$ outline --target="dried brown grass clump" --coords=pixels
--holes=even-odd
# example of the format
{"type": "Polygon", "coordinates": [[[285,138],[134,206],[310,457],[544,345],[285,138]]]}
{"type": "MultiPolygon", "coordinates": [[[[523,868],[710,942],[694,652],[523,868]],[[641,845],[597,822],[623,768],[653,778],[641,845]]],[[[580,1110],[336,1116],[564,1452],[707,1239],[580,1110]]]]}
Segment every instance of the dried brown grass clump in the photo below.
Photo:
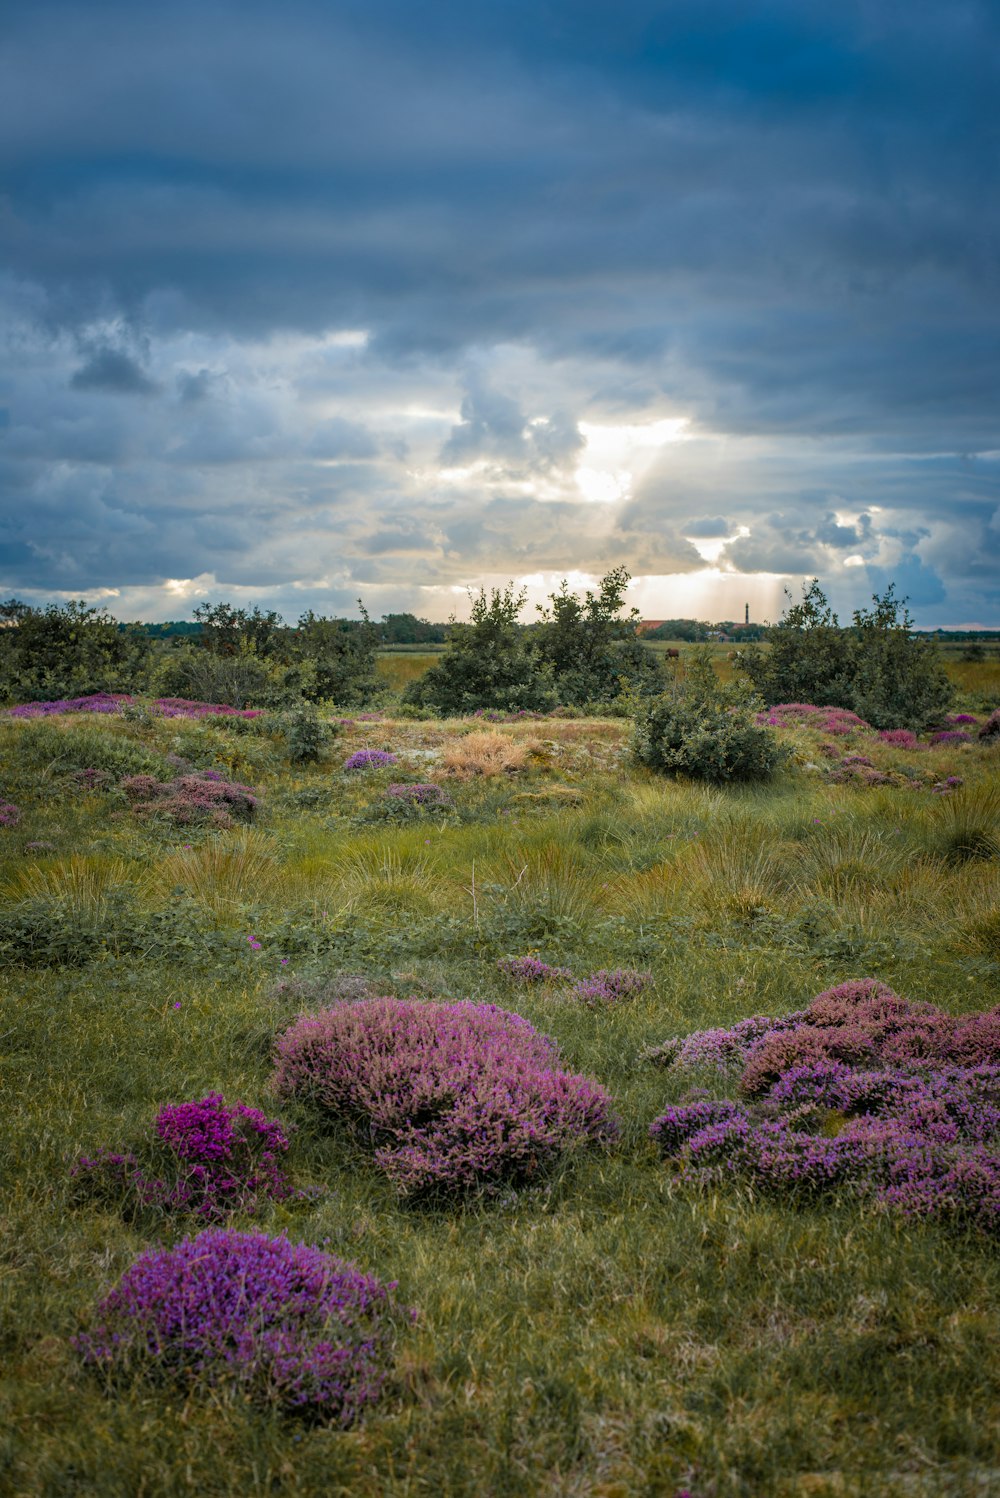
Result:
{"type": "Polygon", "coordinates": [[[525,768],[531,755],[537,747],[536,741],[516,743],[511,736],[492,731],[469,733],[446,747],[443,754],[443,761],[446,772],[461,778],[469,778],[474,776],[495,777],[514,774],[525,768]]]}

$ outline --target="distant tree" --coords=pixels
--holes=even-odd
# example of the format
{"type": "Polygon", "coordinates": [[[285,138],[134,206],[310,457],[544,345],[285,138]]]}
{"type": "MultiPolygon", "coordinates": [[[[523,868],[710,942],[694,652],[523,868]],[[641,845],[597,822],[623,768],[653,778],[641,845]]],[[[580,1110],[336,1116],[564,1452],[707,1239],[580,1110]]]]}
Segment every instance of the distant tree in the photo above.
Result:
{"type": "Polygon", "coordinates": [[[36,609],[13,598],[0,605],[0,615],[6,627],[0,627],[0,694],[9,701],[53,700],[98,692],[128,691],[141,671],[148,653],[148,642],[138,629],[123,629],[109,614],[80,600],[36,609]]]}
{"type": "Polygon", "coordinates": [[[740,655],[738,664],[766,703],[806,702],[822,705],[853,706],[852,682],[853,670],[851,643],[816,579],[803,586],[802,600],[794,604],[787,590],[788,604],[781,620],[769,630],[769,648],[766,652],[752,647],[740,655]]]}
{"type": "Polygon", "coordinates": [[[358,621],[317,616],[309,610],[300,617],[294,639],[295,657],[311,669],[311,681],[303,695],[311,701],[328,700],[347,707],[361,706],[372,695],[377,685],[376,669],[377,633],[360,599],[357,604],[362,618],[358,621]]]}
{"type": "Polygon", "coordinates": [[[738,665],[769,704],[796,701],[850,708],[878,728],[904,727],[919,730],[942,720],[953,692],[933,639],[915,634],[904,601],[896,599],[892,584],[881,597],[874,594],[871,608],[854,611],[852,626],[842,628],[816,578],[804,587],[801,602],[789,605],[780,621],[769,633],[770,649],[766,652],[752,648],[740,654],[738,665]]]}
{"type": "Polygon", "coordinates": [[[409,613],[384,614],[378,632],[380,639],[387,644],[410,644],[443,643],[446,638],[448,625],[437,623],[433,623],[409,613]]]}
{"type": "Polygon", "coordinates": [[[662,670],[656,656],[642,644],[637,632],[642,619],[637,609],[624,613],[626,592],[630,576],[625,567],[617,567],[602,578],[597,592],[586,591],[582,599],[570,590],[566,581],[549,598],[549,607],[537,606],[541,619],[532,632],[542,660],[550,666],[557,693],[562,704],[579,706],[606,704],[620,696],[625,689],[640,693],[659,690],[663,684],[662,670]]]}
{"type": "Polygon", "coordinates": [[[655,628],[643,630],[643,638],[650,641],[672,641],[699,642],[707,640],[711,626],[703,621],[683,618],[662,621],[655,628]]]}
{"type": "Polygon", "coordinates": [[[871,609],[854,611],[851,635],[853,710],[877,728],[908,727],[917,731],[941,723],[954,692],[934,641],[912,633],[912,622],[903,600],[896,600],[891,583],[882,596],[874,595],[871,609]]]}
{"type": "Polygon", "coordinates": [[[262,659],[272,654],[279,654],[284,623],[280,615],[273,611],[263,611],[256,606],[249,610],[236,608],[227,603],[210,604],[206,602],[192,611],[201,631],[199,642],[201,646],[216,655],[233,656],[245,653],[262,659]]]}
{"type": "Polygon", "coordinates": [[[450,621],[448,645],[440,660],[404,691],[404,703],[434,708],[445,715],[461,715],[484,707],[510,712],[519,709],[539,710],[555,705],[551,666],[541,660],[537,645],[517,621],[527,597],[525,590],[515,591],[513,581],[504,589],[482,590],[472,598],[470,622],[450,621]]]}

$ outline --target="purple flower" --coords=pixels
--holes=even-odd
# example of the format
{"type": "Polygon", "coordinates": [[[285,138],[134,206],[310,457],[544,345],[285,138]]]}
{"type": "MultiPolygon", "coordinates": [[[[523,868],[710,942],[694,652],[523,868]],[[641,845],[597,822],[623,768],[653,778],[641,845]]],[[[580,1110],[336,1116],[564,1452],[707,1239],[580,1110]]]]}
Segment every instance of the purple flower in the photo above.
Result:
{"type": "Polygon", "coordinates": [[[344,765],[345,770],[356,770],[370,768],[382,768],[397,763],[397,757],[387,751],[374,749],[363,749],[357,751],[348,758],[344,765]]]}
{"type": "Polygon", "coordinates": [[[346,1428],[379,1396],[390,1366],[397,1327],[413,1317],[393,1304],[390,1286],[317,1248],[259,1234],[213,1229],[166,1249],[152,1249],[141,1255],[97,1307],[95,1325],[74,1340],[83,1361],[100,1369],[176,1379],[180,1384],[232,1390],[257,1403],[319,1414],[346,1428]]]}
{"type": "Polygon", "coordinates": [[[21,811],[15,804],[8,802],[0,802],[0,827],[12,827],[17,826],[21,818],[21,811]]]}
{"type": "Polygon", "coordinates": [[[613,1004],[637,997],[653,983],[652,973],[623,969],[610,970],[600,970],[575,984],[572,991],[574,996],[589,1006],[613,1004]]]}
{"type": "Polygon", "coordinates": [[[504,976],[516,983],[531,984],[572,979],[572,974],[569,969],[551,966],[533,956],[501,958],[497,963],[497,969],[504,976]]]}

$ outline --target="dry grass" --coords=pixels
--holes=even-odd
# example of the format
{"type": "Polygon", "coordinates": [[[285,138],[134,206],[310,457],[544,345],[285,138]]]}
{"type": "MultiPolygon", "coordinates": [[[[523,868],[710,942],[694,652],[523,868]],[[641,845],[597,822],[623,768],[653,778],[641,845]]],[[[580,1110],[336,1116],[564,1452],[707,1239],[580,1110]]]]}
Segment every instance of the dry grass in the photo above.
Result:
{"type": "Polygon", "coordinates": [[[514,774],[526,768],[532,753],[538,750],[537,742],[533,740],[517,744],[511,735],[490,731],[470,733],[446,747],[442,758],[447,773],[463,779],[479,776],[488,778],[514,774]]]}

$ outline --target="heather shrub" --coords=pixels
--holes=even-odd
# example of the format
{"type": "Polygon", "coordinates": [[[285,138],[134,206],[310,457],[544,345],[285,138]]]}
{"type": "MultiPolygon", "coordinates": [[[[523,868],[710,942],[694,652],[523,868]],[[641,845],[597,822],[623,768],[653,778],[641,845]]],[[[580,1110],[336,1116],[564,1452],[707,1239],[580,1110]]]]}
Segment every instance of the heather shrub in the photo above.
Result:
{"type": "Polygon", "coordinates": [[[21,818],[21,811],[14,803],[0,800],[0,828],[11,828],[17,826],[21,818]]]}
{"type": "Polygon", "coordinates": [[[231,827],[235,821],[250,822],[259,805],[259,793],[247,786],[226,780],[217,770],[207,770],[181,775],[169,782],[158,781],[151,775],[129,776],[120,783],[135,815],[142,817],[159,817],[179,825],[206,823],[219,827],[231,827]]]}
{"type": "Polygon", "coordinates": [[[653,984],[652,973],[626,969],[606,970],[602,969],[574,984],[572,991],[573,996],[589,1006],[598,1007],[617,1004],[637,997],[653,984]]]}
{"type": "Polygon", "coordinates": [[[347,1428],[379,1397],[389,1370],[398,1329],[413,1317],[394,1304],[390,1286],[317,1248],[259,1234],[212,1228],[171,1248],[152,1249],[141,1255],[97,1306],[94,1324],[74,1340],[83,1362],[113,1377],[128,1376],[245,1397],[254,1403],[318,1417],[347,1428]]]}
{"type": "Polygon", "coordinates": [[[508,957],[500,959],[497,963],[497,968],[500,973],[514,983],[532,985],[555,981],[571,980],[572,972],[566,968],[552,966],[533,956],[529,955],[521,957],[508,957]]]}
{"type": "MultiPolygon", "coordinates": [[[[1000,1226],[1000,1009],[962,1017],[951,1017],[927,1004],[911,1004],[874,979],[843,983],[823,993],[780,1030],[763,1031],[749,1041],[730,1032],[701,1032],[705,1049],[725,1062],[742,1053],[746,1059],[740,1086],[750,1101],[742,1106],[720,1098],[672,1107],[651,1125],[650,1135],[696,1179],[717,1180],[720,1173],[740,1174],[777,1193],[815,1194],[842,1186],[894,1210],[974,1226],[992,1233],[1000,1226]]],[[[675,1040],[653,1057],[666,1065],[680,1063],[685,1048],[675,1040]]]]}
{"type": "Polygon", "coordinates": [[[73,722],[64,726],[53,722],[31,722],[21,724],[5,738],[5,757],[12,775],[24,780],[38,776],[70,775],[85,771],[98,772],[115,782],[126,776],[140,774],[164,776],[168,769],[163,756],[123,732],[86,722],[73,722]]]}
{"type": "Polygon", "coordinates": [[[299,1097],[342,1121],[375,1147],[375,1159],[404,1197],[423,1197],[532,1181],[545,1166],[567,1151],[611,1137],[616,1130],[607,1093],[586,1078],[558,1070],[556,1044],[519,1016],[487,1004],[420,1003],[384,997],[344,1005],[299,1018],[277,1042],[275,1084],[278,1095],[299,1097]]]}
{"type": "Polygon", "coordinates": [[[148,1208],[171,1213],[192,1213],[208,1220],[218,1220],[238,1211],[252,1216],[269,1201],[286,1199],[292,1191],[281,1166],[281,1158],[288,1148],[288,1139],[278,1122],[239,1102],[227,1106],[221,1094],[210,1094],[200,1100],[164,1106],[155,1119],[150,1140],[123,1152],[100,1150],[92,1156],[80,1156],[72,1171],[78,1197],[99,1199],[116,1206],[129,1218],[148,1208]]]}
{"type": "Polygon", "coordinates": [[[380,769],[397,763],[397,757],[388,751],[373,749],[363,749],[355,752],[345,761],[343,768],[348,771],[354,771],[368,769],[380,769]]]}

